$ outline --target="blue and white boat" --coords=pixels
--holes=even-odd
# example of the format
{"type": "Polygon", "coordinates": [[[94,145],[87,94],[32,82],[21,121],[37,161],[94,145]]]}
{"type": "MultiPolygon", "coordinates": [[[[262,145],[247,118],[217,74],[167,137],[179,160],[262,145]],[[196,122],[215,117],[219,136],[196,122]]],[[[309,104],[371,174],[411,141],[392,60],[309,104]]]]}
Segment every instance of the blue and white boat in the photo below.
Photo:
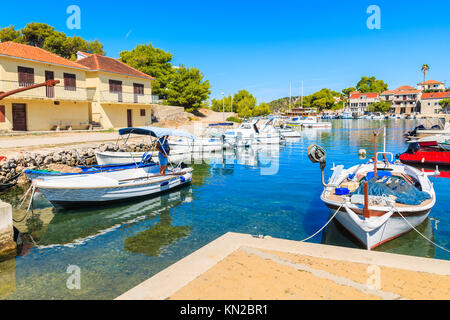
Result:
{"type": "Polygon", "coordinates": [[[66,173],[58,171],[44,170],[25,170],[24,172],[28,178],[32,181],[38,179],[48,179],[60,177],[69,177],[87,175],[94,174],[98,174],[102,175],[115,171],[131,169],[136,168],[149,168],[157,165],[153,162],[144,163],[143,161],[138,163],[133,163],[117,165],[103,165],[85,166],[75,167],[80,170],[74,173],[66,173]]]}
{"type": "MultiPolygon", "coordinates": [[[[128,200],[156,195],[186,184],[191,182],[193,169],[181,165],[170,168],[164,176],[159,173],[160,169],[158,165],[142,165],[138,162],[134,161],[136,165],[133,168],[104,171],[88,174],[62,175],[57,177],[38,179],[34,180],[35,186],[55,207],[62,208],[76,208],[82,206],[96,206],[114,202],[128,201],[128,200]]],[[[163,128],[149,127],[141,128],[126,128],[120,130],[120,135],[140,134],[150,136],[154,138],[164,138],[173,135],[193,136],[181,131],[163,128]]],[[[151,157],[148,157],[144,154],[141,158],[149,161],[151,157]]]]}

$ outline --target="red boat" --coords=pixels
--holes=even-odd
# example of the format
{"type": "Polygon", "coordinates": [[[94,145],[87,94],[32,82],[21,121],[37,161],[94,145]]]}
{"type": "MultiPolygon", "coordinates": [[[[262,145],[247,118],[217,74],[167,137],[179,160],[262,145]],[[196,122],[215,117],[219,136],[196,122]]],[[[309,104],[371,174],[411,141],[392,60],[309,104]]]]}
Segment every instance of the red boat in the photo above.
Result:
{"type": "Polygon", "coordinates": [[[410,149],[406,152],[400,155],[399,159],[402,163],[409,164],[437,165],[440,166],[450,166],[450,151],[441,151],[437,149],[433,148],[421,148],[416,151],[410,151],[410,149]]]}

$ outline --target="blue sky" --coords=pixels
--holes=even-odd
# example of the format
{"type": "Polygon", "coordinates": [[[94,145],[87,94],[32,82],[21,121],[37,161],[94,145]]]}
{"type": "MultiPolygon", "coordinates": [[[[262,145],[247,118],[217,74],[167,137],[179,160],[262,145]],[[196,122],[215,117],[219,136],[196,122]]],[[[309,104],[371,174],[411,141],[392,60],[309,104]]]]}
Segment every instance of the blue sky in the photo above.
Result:
{"type": "Polygon", "coordinates": [[[150,42],[155,46],[175,54],[173,63],[199,68],[212,85],[212,98],[219,98],[221,92],[234,93],[241,89],[247,89],[255,95],[260,103],[289,95],[289,84],[292,80],[293,95],[299,95],[303,79],[305,95],[326,87],[337,91],[355,85],[363,75],[375,76],[386,81],[392,89],[405,84],[414,86],[423,79],[419,67],[426,62],[431,68],[428,78],[443,81],[450,87],[450,21],[447,16],[450,11],[450,0],[437,0],[432,2],[399,0],[297,1],[230,0],[226,1],[147,1],[89,1],[81,0],[42,2],[24,0],[3,2],[0,14],[0,27],[11,25],[21,28],[29,22],[44,22],[69,35],[78,35],[89,40],[97,39],[103,43],[108,56],[117,57],[121,51],[133,49],[136,45],[150,42]],[[81,10],[81,30],[69,30],[66,25],[68,5],[77,4],[81,10]],[[381,10],[381,30],[368,30],[366,22],[370,15],[365,12],[370,5],[378,5],[381,10]]]}

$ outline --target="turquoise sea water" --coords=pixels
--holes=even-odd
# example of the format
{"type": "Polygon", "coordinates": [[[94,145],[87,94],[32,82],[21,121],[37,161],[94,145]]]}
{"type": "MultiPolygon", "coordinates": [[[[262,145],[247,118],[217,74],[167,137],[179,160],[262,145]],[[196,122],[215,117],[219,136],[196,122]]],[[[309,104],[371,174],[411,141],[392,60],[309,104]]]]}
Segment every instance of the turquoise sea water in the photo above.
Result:
{"type": "MultiPolygon", "coordinates": [[[[192,185],[159,197],[110,207],[56,212],[42,197],[36,201],[37,207],[27,219],[15,225],[24,235],[25,243],[20,256],[0,263],[0,299],[113,299],[160,271],[227,232],[237,232],[296,240],[301,240],[315,233],[329,219],[329,211],[319,198],[322,191],[319,166],[310,162],[306,154],[307,147],[313,143],[322,145],[327,151],[327,177],[333,164],[349,166],[365,161],[358,158],[358,150],[364,147],[371,158],[373,150],[373,130],[385,124],[387,128],[387,150],[396,154],[407,150],[402,134],[415,126],[412,120],[394,121],[333,120],[333,130],[302,130],[302,138],[290,141],[275,149],[250,150],[216,155],[194,165],[194,177],[192,185]],[[70,290],[66,285],[72,274],[67,273],[68,266],[78,266],[81,278],[80,289],[70,290]]],[[[441,246],[450,247],[449,187],[450,179],[432,177],[437,195],[437,203],[429,217],[418,229],[441,246]]],[[[432,245],[413,231],[376,249],[380,251],[450,260],[450,255],[432,245]]],[[[331,223],[327,229],[310,241],[320,243],[358,248],[358,243],[335,223],[331,223]]],[[[3,200],[15,202],[18,198],[12,193],[2,196],[3,200]]],[[[15,219],[20,220],[24,213],[16,210],[15,219]]],[[[383,138],[379,137],[379,146],[381,150],[383,138]]]]}

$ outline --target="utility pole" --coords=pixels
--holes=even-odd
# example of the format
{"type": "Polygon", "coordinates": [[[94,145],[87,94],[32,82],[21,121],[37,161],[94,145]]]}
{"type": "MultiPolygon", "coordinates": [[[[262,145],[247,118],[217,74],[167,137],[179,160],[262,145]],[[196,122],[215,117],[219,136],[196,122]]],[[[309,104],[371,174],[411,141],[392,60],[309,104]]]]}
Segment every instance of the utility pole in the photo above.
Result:
{"type": "Polygon", "coordinates": [[[291,107],[292,93],[292,81],[290,81],[290,91],[289,106],[289,111],[291,111],[291,107]]]}

